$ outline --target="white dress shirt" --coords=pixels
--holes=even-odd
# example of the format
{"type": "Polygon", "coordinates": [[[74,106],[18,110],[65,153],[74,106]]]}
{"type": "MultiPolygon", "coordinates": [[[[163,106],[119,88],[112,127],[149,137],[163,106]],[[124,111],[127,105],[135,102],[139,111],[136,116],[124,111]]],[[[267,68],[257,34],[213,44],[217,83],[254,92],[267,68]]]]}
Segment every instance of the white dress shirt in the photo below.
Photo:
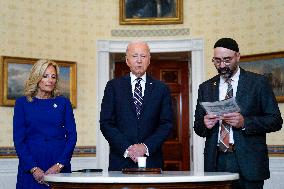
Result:
{"type": "MultiPolygon", "coordinates": [[[[219,93],[219,99],[220,101],[225,99],[227,93],[228,85],[225,80],[222,76],[220,76],[219,93]]],[[[236,97],[237,89],[240,73],[240,69],[238,66],[237,70],[238,69],[236,73],[232,78],[231,76],[231,83],[233,90],[233,97],[236,97]]],[[[234,144],[233,133],[232,127],[231,126],[230,131],[229,143],[234,144]]],[[[220,136],[220,134],[221,126],[219,128],[218,142],[219,142],[220,136]]],[[[221,120],[220,122],[220,126],[221,124],[221,120]]]]}

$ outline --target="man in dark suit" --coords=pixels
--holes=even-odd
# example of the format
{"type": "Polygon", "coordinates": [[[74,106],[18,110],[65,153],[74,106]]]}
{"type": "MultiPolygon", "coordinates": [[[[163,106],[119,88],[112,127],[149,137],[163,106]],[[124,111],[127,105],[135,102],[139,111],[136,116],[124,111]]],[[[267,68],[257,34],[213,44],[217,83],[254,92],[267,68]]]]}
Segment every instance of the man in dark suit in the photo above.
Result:
{"type": "Polygon", "coordinates": [[[264,180],[270,178],[268,152],[266,142],[266,133],[277,131],[281,129],[283,123],[276,99],[267,78],[258,74],[246,71],[239,66],[240,55],[238,45],[235,40],[228,38],[221,38],[214,44],[214,56],[212,60],[219,74],[203,83],[199,86],[197,107],[196,105],[194,128],[196,134],[202,137],[206,137],[204,156],[205,171],[221,171],[239,173],[240,179],[233,184],[234,188],[239,189],[259,189],[263,188],[264,180]],[[224,100],[231,90],[232,95],[236,100],[240,108],[240,112],[229,113],[219,116],[207,114],[200,104],[200,102],[211,102],[224,100]],[[226,129],[222,129],[222,124],[227,125],[226,129]],[[224,135],[225,131],[229,135],[224,135]]]}
{"type": "Polygon", "coordinates": [[[150,63],[150,51],[146,42],[138,41],[129,43],[126,52],[126,62],[130,69],[130,74],[126,76],[111,80],[107,84],[105,89],[101,107],[100,120],[100,128],[104,136],[110,145],[109,164],[109,170],[120,170],[124,168],[137,168],[137,158],[141,156],[147,156],[147,168],[163,168],[162,146],[164,142],[169,134],[172,127],[172,110],[170,93],[168,87],[163,83],[150,77],[145,73],[150,63]]]}

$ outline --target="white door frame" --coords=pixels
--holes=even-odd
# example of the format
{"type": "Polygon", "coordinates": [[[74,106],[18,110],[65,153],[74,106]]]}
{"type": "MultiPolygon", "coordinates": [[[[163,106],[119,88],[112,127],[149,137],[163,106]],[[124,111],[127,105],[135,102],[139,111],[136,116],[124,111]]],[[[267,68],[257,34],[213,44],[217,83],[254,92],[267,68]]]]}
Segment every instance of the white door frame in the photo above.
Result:
{"type": "MultiPolygon", "coordinates": [[[[189,83],[191,83],[191,86],[189,86],[189,102],[192,102],[190,108],[190,117],[189,115],[190,123],[189,130],[191,134],[190,137],[190,157],[191,161],[190,163],[192,171],[202,172],[204,168],[203,158],[204,140],[196,135],[193,130],[194,111],[196,105],[198,88],[199,84],[204,80],[204,45],[202,39],[180,39],[176,40],[155,40],[147,41],[150,47],[152,53],[155,52],[155,53],[174,52],[191,52],[190,71],[189,83]]],[[[126,48],[129,41],[101,40],[97,40],[97,50],[96,79],[97,83],[96,87],[97,95],[97,119],[96,148],[96,156],[97,168],[103,168],[106,172],[108,168],[109,150],[109,146],[107,141],[106,141],[99,128],[99,124],[100,106],[103,96],[105,87],[107,82],[112,78],[111,68],[113,63],[110,60],[110,53],[125,53],[126,48]]]]}

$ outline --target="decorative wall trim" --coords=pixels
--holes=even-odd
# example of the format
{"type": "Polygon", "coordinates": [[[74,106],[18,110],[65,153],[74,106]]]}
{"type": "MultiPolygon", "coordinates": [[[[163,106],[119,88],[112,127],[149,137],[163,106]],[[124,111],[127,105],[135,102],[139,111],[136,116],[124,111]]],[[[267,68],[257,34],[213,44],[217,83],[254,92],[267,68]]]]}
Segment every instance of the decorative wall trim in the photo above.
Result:
{"type": "MultiPolygon", "coordinates": [[[[95,157],[96,155],[96,146],[78,146],[77,148],[76,146],[73,154],[74,157],[95,157]]],[[[13,158],[17,157],[16,152],[14,147],[0,147],[0,158],[13,158]]]]}
{"type": "MultiPolygon", "coordinates": [[[[95,157],[96,155],[96,146],[79,146],[75,148],[73,155],[75,157],[95,157]]],[[[15,158],[16,156],[16,152],[14,147],[0,147],[0,158],[15,158]]],[[[279,155],[280,156],[284,156],[284,145],[268,145],[268,149],[269,155],[275,156],[279,155]]]]}
{"type": "Polygon", "coordinates": [[[73,156],[78,157],[91,157],[96,156],[96,146],[78,146],[77,148],[76,146],[73,154],[73,156]]]}
{"type": "Polygon", "coordinates": [[[284,145],[268,145],[268,149],[269,155],[277,156],[276,155],[284,156],[284,145]]]}
{"type": "Polygon", "coordinates": [[[14,147],[0,147],[0,158],[5,158],[16,157],[16,152],[14,147]]]}
{"type": "Polygon", "coordinates": [[[189,36],[190,34],[190,29],[188,28],[184,28],[180,29],[167,29],[149,30],[111,30],[111,36],[116,37],[155,37],[164,36],[162,37],[169,36],[189,36]]]}

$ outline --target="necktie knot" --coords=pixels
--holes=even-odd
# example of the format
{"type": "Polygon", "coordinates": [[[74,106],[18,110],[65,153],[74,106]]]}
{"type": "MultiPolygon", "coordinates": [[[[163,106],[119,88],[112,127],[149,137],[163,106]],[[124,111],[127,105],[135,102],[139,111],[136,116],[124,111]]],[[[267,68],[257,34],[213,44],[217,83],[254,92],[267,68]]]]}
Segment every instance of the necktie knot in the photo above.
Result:
{"type": "Polygon", "coordinates": [[[136,78],[137,83],[140,84],[140,83],[142,79],[143,78],[136,78]]]}
{"type": "Polygon", "coordinates": [[[225,81],[228,85],[231,85],[232,80],[233,79],[229,78],[225,81]]]}

